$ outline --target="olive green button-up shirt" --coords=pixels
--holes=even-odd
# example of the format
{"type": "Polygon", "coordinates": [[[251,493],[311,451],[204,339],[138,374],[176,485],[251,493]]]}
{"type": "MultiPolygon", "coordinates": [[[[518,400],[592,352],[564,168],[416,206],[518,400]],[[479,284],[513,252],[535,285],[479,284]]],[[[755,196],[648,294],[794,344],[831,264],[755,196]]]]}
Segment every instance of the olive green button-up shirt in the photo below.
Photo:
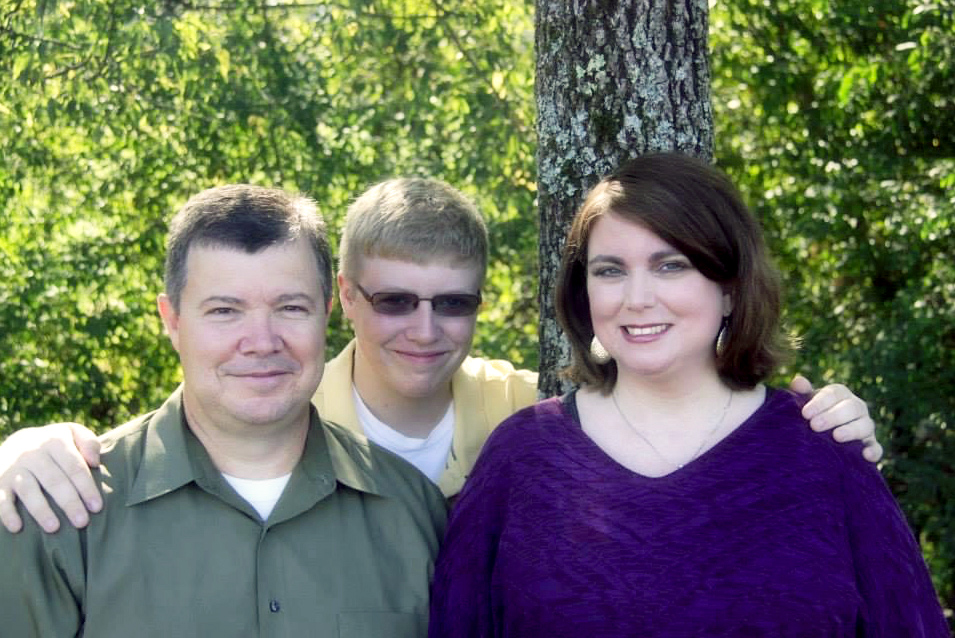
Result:
{"type": "Polygon", "coordinates": [[[269,518],[264,522],[222,477],[199,442],[183,422],[179,390],[158,410],[104,435],[103,463],[98,475],[106,505],[84,530],[76,530],[64,521],[58,534],[46,535],[31,522],[18,535],[0,534],[0,636],[190,637],[303,636],[409,637],[426,635],[429,581],[447,516],[441,492],[410,465],[339,426],[323,422],[313,410],[304,454],[269,518]]]}

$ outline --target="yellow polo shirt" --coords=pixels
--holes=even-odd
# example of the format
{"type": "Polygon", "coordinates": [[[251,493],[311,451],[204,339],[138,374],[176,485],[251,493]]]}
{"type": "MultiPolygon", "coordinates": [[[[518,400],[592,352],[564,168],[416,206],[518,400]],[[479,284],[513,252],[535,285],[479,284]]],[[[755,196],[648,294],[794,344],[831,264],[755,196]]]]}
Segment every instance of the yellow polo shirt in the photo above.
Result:
{"type": "MultiPolygon", "coordinates": [[[[444,472],[438,482],[438,486],[446,497],[452,497],[460,491],[484,443],[492,430],[502,421],[518,410],[537,402],[537,373],[516,369],[507,361],[468,357],[452,377],[452,392],[455,408],[455,421],[452,445],[444,472]]],[[[356,342],[352,340],[340,354],[326,364],[322,381],[313,399],[322,418],[362,433],[352,395],[352,373],[356,342]]]]}

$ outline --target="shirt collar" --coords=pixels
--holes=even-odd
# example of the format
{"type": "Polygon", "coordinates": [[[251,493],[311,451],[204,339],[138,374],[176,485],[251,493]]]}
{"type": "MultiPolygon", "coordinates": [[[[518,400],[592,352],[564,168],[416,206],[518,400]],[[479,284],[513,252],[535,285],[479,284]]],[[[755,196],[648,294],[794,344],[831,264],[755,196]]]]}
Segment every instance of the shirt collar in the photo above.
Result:
{"type": "MultiPolygon", "coordinates": [[[[218,482],[219,474],[204,448],[186,426],[182,409],[182,387],[180,386],[149,419],[143,446],[143,455],[127,498],[127,505],[134,505],[169,493],[191,482],[218,482]]],[[[313,405],[310,410],[310,427],[303,456],[295,470],[301,470],[313,488],[309,492],[319,500],[334,491],[335,481],[356,490],[379,495],[384,493],[366,465],[358,462],[359,457],[367,457],[366,443],[321,421],[313,405]]]]}
{"type": "Polygon", "coordinates": [[[133,483],[126,500],[126,505],[134,505],[166,494],[198,478],[187,450],[186,434],[182,420],[182,387],[180,386],[149,419],[146,429],[142,458],[134,475],[133,483]]]}

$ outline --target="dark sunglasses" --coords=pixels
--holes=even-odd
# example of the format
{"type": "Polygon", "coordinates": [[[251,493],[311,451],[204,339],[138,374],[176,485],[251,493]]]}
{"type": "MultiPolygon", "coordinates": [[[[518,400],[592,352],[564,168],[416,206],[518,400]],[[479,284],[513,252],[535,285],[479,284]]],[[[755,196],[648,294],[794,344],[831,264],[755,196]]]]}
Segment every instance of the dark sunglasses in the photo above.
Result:
{"type": "Polygon", "coordinates": [[[462,317],[474,315],[483,300],[480,294],[452,293],[435,295],[431,298],[423,298],[413,293],[407,292],[381,292],[370,294],[366,291],[356,282],[355,287],[371,305],[374,311],[380,314],[392,316],[408,315],[415,311],[421,301],[430,301],[434,314],[447,317],[462,317]]]}

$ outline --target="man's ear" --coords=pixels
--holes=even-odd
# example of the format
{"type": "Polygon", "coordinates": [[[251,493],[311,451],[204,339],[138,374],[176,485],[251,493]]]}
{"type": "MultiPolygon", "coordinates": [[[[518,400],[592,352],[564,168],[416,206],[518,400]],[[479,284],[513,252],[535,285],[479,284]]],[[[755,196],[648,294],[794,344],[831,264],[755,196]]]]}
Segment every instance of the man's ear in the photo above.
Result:
{"type": "Polygon", "coordinates": [[[337,280],[339,292],[339,299],[342,309],[343,314],[347,319],[352,319],[351,313],[354,302],[354,291],[351,283],[340,270],[337,274],[337,280]]]}
{"type": "Polygon", "coordinates": [[[179,352],[179,334],[178,330],[179,324],[179,314],[175,309],[170,298],[164,293],[160,293],[157,297],[157,306],[166,331],[175,350],[179,352]]]}

